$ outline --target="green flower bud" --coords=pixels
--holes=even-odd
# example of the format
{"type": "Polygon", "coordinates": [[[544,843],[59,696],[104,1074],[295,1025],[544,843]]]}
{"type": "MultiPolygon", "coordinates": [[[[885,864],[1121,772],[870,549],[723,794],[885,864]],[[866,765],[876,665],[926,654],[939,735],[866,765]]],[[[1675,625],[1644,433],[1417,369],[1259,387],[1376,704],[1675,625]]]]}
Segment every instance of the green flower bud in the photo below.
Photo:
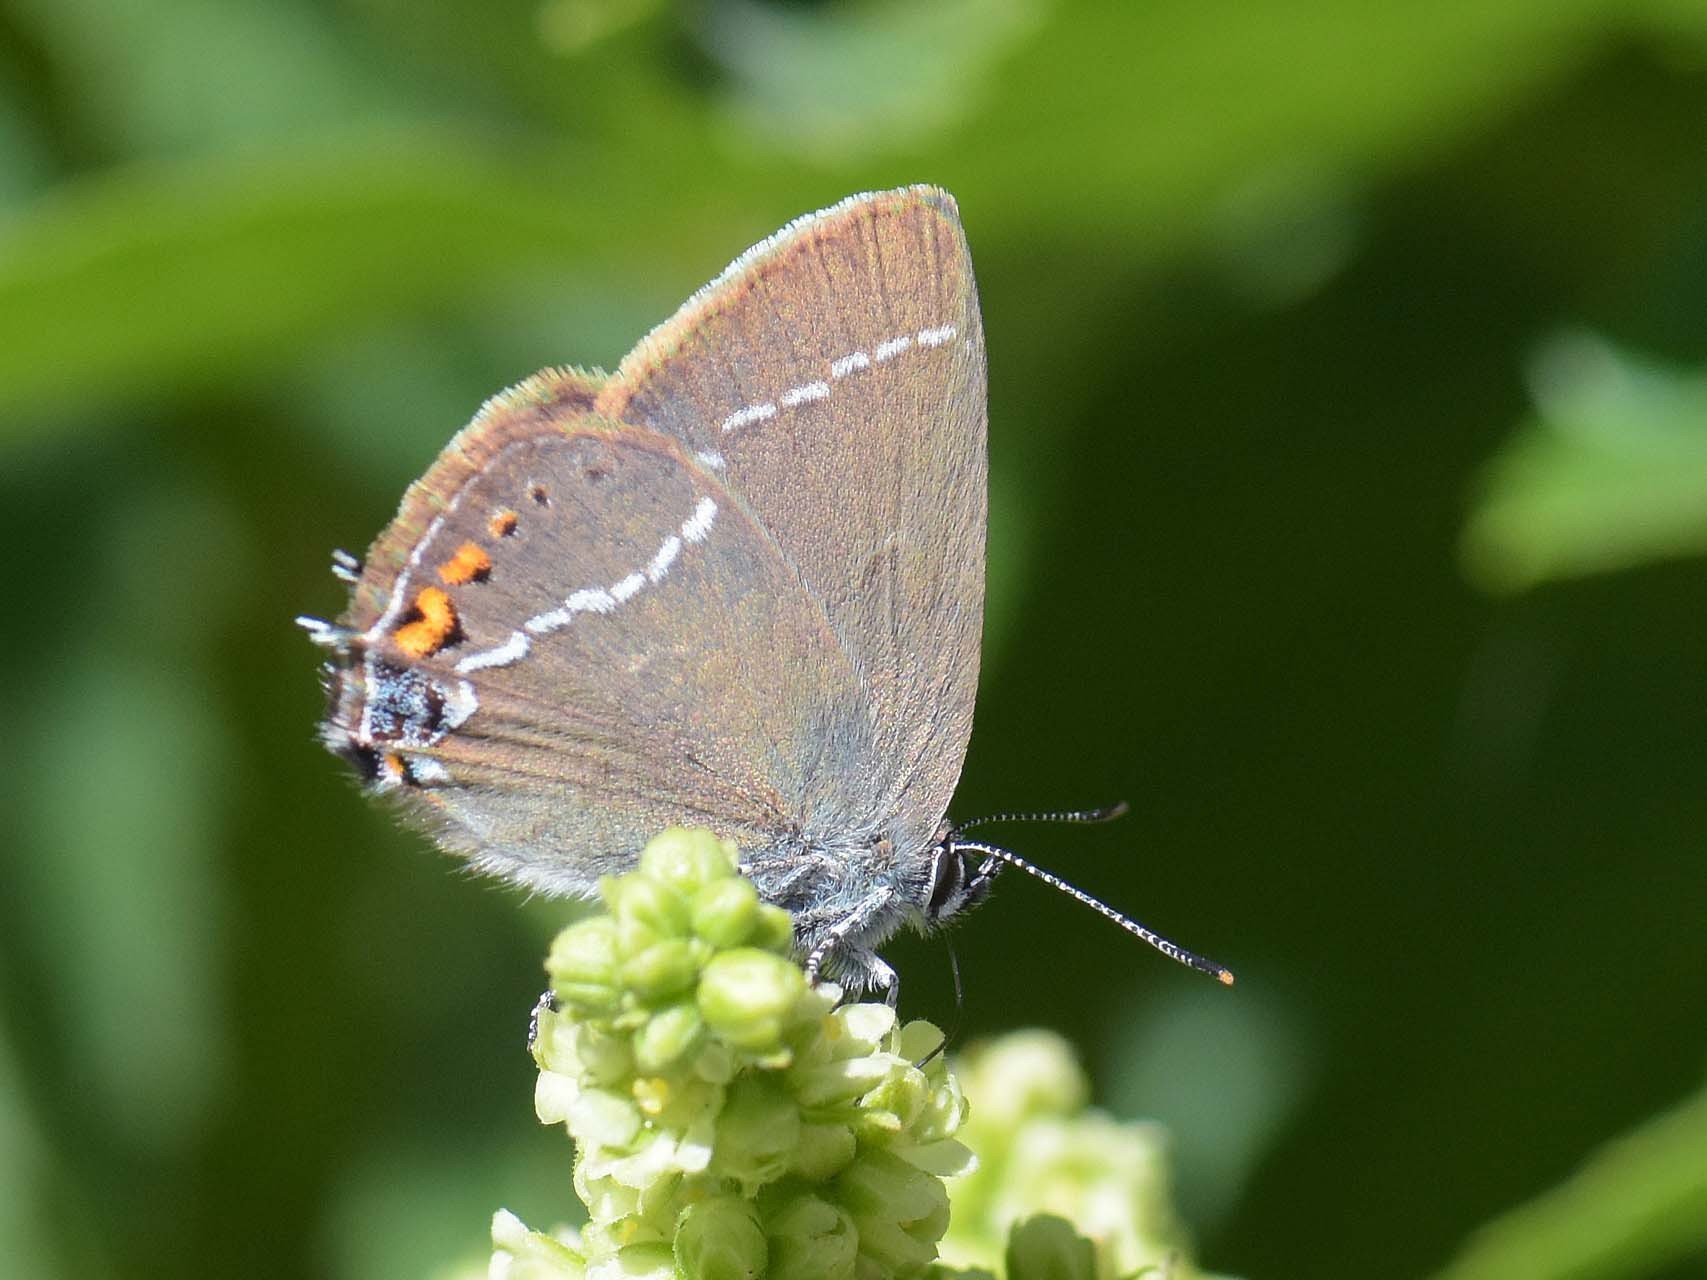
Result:
{"type": "Polygon", "coordinates": [[[616,920],[616,937],[620,971],[620,960],[638,955],[665,940],[664,936],[642,921],[629,917],[623,917],[616,920]]]}
{"type": "Polygon", "coordinates": [[[936,1258],[937,1246],[947,1232],[951,1214],[951,1203],[945,1186],[941,1180],[927,1175],[929,1185],[921,1184],[928,1193],[933,1203],[931,1210],[924,1216],[904,1225],[906,1230],[914,1239],[930,1245],[932,1259],[936,1258]]]}
{"type": "Polygon", "coordinates": [[[699,1079],[716,1084],[725,1084],[733,1079],[738,1067],[736,1052],[730,1045],[719,1039],[708,1037],[693,1063],[693,1074],[699,1079]]]}
{"type": "Polygon", "coordinates": [[[765,1273],[767,1261],[767,1243],[754,1206],[735,1197],[720,1197],[690,1205],[681,1215],[675,1228],[674,1259],[684,1280],[754,1280],[765,1273]]]}
{"type": "Polygon", "coordinates": [[[828,1108],[858,1099],[886,1083],[898,1065],[898,1061],[885,1054],[841,1059],[804,1068],[797,1067],[789,1071],[790,1081],[803,1107],[828,1108]]]}
{"type": "Polygon", "coordinates": [[[580,1094],[580,1085],[573,1077],[543,1069],[537,1079],[535,1089],[535,1109],[537,1117],[544,1124],[566,1123],[572,1106],[580,1094]]]}
{"type": "Polygon", "coordinates": [[[854,1215],[854,1221],[859,1241],[859,1254],[864,1271],[904,1278],[921,1274],[936,1258],[935,1238],[921,1239],[900,1225],[882,1218],[854,1215]]]}
{"type": "Polygon", "coordinates": [[[681,937],[686,934],[691,914],[687,900],[671,886],[642,872],[635,872],[617,877],[605,877],[600,884],[601,896],[619,923],[619,938],[625,938],[628,931],[637,927],[657,938],[681,937]]]}
{"type": "Polygon", "coordinates": [[[588,1023],[582,1023],[575,1026],[572,1036],[573,1069],[595,1085],[619,1085],[631,1076],[633,1069],[633,1057],[627,1037],[588,1023]]]}
{"type": "MultiPolygon", "coordinates": [[[[954,1186],[954,1225],[942,1251],[958,1265],[995,1266],[1001,1257],[1002,1239],[1016,1218],[1045,1209],[1088,1232],[1094,1244],[1096,1276],[1132,1278],[1164,1263],[1180,1276],[1199,1275],[1189,1264],[1189,1242],[1172,1206],[1165,1136],[1153,1125],[1121,1123],[1099,1113],[1077,1111],[1088,1088],[1067,1042],[1049,1033],[1027,1032],[1008,1036],[973,1051],[959,1070],[971,1102],[969,1120],[959,1131],[979,1153],[978,1167],[954,1186]]],[[[931,1109],[950,1112],[956,1092],[951,1076],[937,1084],[931,1109]]],[[[895,1147],[896,1153],[928,1169],[940,1149],[895,1147]]],[[[921,1134],[933,1127],[928,1117],[912,1132],[921,1134]]],[[[1022,1271],[1013,1271],[1014,1280],[1030,1280],[1022,1271]]]]}
{"type": "Polygon", "coordinates": [[[741,1183],[746,1195],[786,1174],[798,1144],[801,1126],[799,1109],[778,1082],[750,1075],[739,1079],[729,1089],[717,1123],[714,1142],[713,1171],[741,1183]]]}
{"type": "Polygon", "coordinates": [[[933,1085],[928,1101],[925,1115],[921,1117],[916,1136],[920,1142],[936,1141],[953,1134],[965,1123],[969,1111],[968,1103],[957,1078],[945,1072],[933,1085]]]}
{"type": "Polygon", "coordinates": [[[689,1000],[665,1008],[655,1013],[633,1037],[633,1067],[646,1075],[658,1075],[669,1069],[680,1059],[697,1049],[703,1038],[704,1023],[696,1005],[689,1000]]]}
{"type": "Polygon", "coordinates": [[[674,1258],[671,1244],[662,1241],[628,1245],[618,1249],[615,1259],[617,1266],[615,1274],[625,1280],[674,1280],[674,1258]]]}
{"type": "Polygon", "coordinates": [[[715,947],[727,948],[745,945],[759,926],[760,906],[757,894],[751,882],[739,877],[730,877],[705,886],[696,897],[691,925],[698,936],[715,947]]]}
{"type": "Polygon", "coordinates": [[[893,1010],[882,1004],[860,1003],[847,1005],[834,1010],[826,1021],[823,1037],[832,1059],[841,1059],[872,1054],[888,1048],[887,1040],[896,1023],[896,1016],[893,1010]]]}
{"type": "Polygon", "coordinates": [[[670,998],[688,990],[699,976],[699,966],[692,947],[684,939],[670,939],[656,943],[629,957],[621,967],[621,981],[640,999],[649,1003],[670,998]]]}
{"type": "Polygon", "coordinates": [[[712,882],[732,877],[736,873],[737,859],[734,844],[720,840],[704,828],[689,829],[677,827],[668,829],[651,839],[642,852],[639,863],[641,873],[686,894],[694,893],[712,882]]]}
{"type": "Polygon", "coordinates": [[[558,1008],[542,1008],[536,1011],[530,1051],[542,1071],[562,1071],[578,1068],[578,1061],[573,1058],[572,1047],[578,1025],[558,1008]]]}
{"type": "Polygon", "coordinates": [[[590,1221],[582,1234],[590,1258],[596,1245],[601,1245],[602,1234],[608,1234],[611,1224],[620,1223],[639,1212],[639,1192],[634,1188],[624,1186],[608,1176],[590,1176],[587,1171],[587,1161],[576,1162],[572,1176],[572,1182],[577,1195],[586,1207],[590,1221]]]}
{"type": "Polygon", "coordinates": [[[642,1124],[642,1116],[636,1104],[628,1099],[599,1089],[584,1089],[569,1103],[567,1117],[570,1134],[579,1142],[614,1147],[625,1147],[639,1134],[642,1124]]]}
{"type": "Polygon", "coordinates": [[[616,986],[618,978],[617,933],[615,922],[607,917],[596,917],[578,922],[558,934],[551,947],[546,966],[553,990],[561,1000],[583,1012],[603,1011],[613,1007],[618,997],[616,986]]]}
{"type": "Polygon", "coordinates": [[[487,1274],[497,1280],[584,1280],[586,1269],[585,1259],[570,1243],[544,1233],[531,1231],[512,1213],[501,1209],[494,1215],[491,1231],[494,1253],[492,1264],[487,1274]]]}
{"type": "Polygon", "coordinates": [[[1085,1106],[1087,1082],[1065,1040],[1050,1032],[1034,1031],[1011,1034],[994,1043],[974,1058],[969,1073],[981,1105],[977,1119],[980,1126],[1012,1128],[1031,1116],[1072,1114],[1085,1106]]]}
{"type": "Polygon", "coordinates": [[[860,1241],[851,1217],[834,1205],[813,1195],[801,1195],[770,1216],[767,1231],[770,1246],[767,1280],[853,1280],[860,1241]]]}
{"type": "Polygon", "coordinates": [[[878,1149],[863,1150],[857,1160],[834,1181],[836,1200],[857,1217],[894,1222],[906,1226],[932,1224],[940,1217],[944,1229],[947,1221],[947,1197],[941,1181],[888,1152],[878,1149]]]}
{"type": "Polygon", "coordinates": [[[892,1070],[859,1101],[861,1109],[868,1112],[881,1112],[893,1117],[893,1126],[897,1131],[910,1128],[925,1111],[929,1100],[929,1086],[923,1073],[909,1064],[892,1070]]]}
{"type": "Polygon", "coordinates": [[[757,924],[750,942],[752,946],[780,954],[788,954],[792,948],[794,939],[793,920],[787,912],[770,904],[760,904],[757,924]]]}
{"type": "Polygon", "coordinates": [[[801,968],[779,957],[750,947],[721,952],[706,965],[702,973],[697,996],[700,1010],[713,1031],[737,1047],[759,1053],[780,1051],[783,1035],[807,986],[801,968]]]}
{"type": "Polygon", "coordinates": [[[1006,1254],[1008,1280],[1097,1280],[1096,1254],[1092,1243],[1078,1234],[1066,1220],[1052,1215],[1038,1214],[1015,1224],[1010,1233],[1006,1254]]]}
{"type": "Polygon", "coordinates": [[[954,1139],[941,1139],[929,1142],[899,1141],[889,1145],[892,1153],[924,1172],[939,1177],[958,1177],[977,1171],[977,1159],[966,1145],[954,1139]]]}
{"type": "Polygon", "coordinates": [[[857,1145],[853,1130],[846,1123],[813,1124],[801,1124],[799,1139],[790,1165],[790,1172],[809,1181],[822,1182],[832,1178],[850,1165],[855,1157],[857,1145]]]}
{"type": "Polygon", "coordinates": [[[925,1020],[913,1020],[900,1028],[892,1050],[896,1055],[910,1062],[918,1062],[933,1054],[931,1061],[925,1069],[927,1074],[933,1077],[950,1078],[940,1052],[945,1042],[944,1033],[934,1024],[925,1020]]]}

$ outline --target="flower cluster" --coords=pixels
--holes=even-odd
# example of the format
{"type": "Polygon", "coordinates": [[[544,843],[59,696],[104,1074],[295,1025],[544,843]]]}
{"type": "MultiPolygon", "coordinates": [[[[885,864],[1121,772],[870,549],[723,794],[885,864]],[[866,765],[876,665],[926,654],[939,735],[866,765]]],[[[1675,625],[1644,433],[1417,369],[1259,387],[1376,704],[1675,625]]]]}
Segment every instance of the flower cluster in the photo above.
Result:
{"type": "Polygon", "coordinates": [[[956,1064],[971,1104],[970,1120],[960,1134],[978,1154],[978,1168],[953,1189],[953,1226],[941,1248],[946,1263],[994,1271],[1005,1260],[1008,1280],[1037,1276],[1075,1280],[1112,1280],[1149,1274],[1189,1280],[1202,1274],[1190,1262],[1188,1237],[1174,1209],[1167,1133],[1154,1123],[1124,1122],[1085,1107],[1089,1086],[1069,1044],[1054,1033],[1038,1030],[1013,1033],[974,1049],[956,1064]]]}
{"type": "Polygon", "coordinates": [[[542,1012],[533,1051],[540,1068],[535,1105],[542,1122],[564,1124],[577,1145],[574,1184],[590,1219],[579,1232],[534,1233],[506,1212],[496,1218],[491,1276],[506,1280],[906,1280],[930,1267],[948,1225],[948,1197],[941,1178],[970,1169],[970,1153],[955,1137],[966,1116],[966,1101],[936,1051],[942,1034],[925,1022],[898,1027],[892,1009],[872,1004],[839,1005],[840,992],[828,983],[812,988],[790,956],[791,920],[763,902],[737,872],[733,847],[704,831],[671,829],[648,843],[635,872],[600,883],[606,913],[574,924],[555,939],[547,965],[557,1008],[542,1012]]]}

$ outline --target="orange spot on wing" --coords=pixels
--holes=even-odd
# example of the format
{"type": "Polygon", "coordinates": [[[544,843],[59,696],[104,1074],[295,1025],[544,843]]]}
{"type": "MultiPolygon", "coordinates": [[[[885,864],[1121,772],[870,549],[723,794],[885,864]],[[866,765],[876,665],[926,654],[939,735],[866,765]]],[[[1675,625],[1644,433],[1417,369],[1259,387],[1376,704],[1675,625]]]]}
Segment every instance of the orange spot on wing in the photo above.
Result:
{"type": "Polygon", "coordinates": [[[441,580],[448,585],[461,585],[476,581],[483,581],[489,574],[492,567],[491,560],[484,550],[472,542],[464,542],[450,558],[438,567],[437,572],[441,580]]]}
{"type": "Polygon", "coordinates": [[[394,752],[385,754],[382,760],[382,766],[387,775],[394,780],[399,781],[405,780],[407,776],[407,767],[400,754],[394,752]]]}
{"type": "Polygon", "coordinates": [[[505,510],[493,514],[489,521],[489,529],[493,537],[507,537],[513,534],[518,526],[519,518],[516,512],[512,510],[505,510]]]}
{"type": "Polygon", "coordinates": [[[417,659],[427,657],[460,638],[460,628],[455,608],[448,594],[439,587],[429,586],[421,589],[416,595],[411,612],[413,616],[395,631],[393,639],[406,656],[417,659]]]}

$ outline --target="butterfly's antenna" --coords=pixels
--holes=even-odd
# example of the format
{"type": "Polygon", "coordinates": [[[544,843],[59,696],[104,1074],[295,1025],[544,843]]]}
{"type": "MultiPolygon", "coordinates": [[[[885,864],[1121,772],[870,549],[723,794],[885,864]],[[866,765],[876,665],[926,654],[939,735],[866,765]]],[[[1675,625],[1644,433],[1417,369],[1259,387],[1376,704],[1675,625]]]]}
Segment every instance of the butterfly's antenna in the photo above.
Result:
{"type": "Polygon", "coordinates": [[[1130,810],[1125,801],[1094,809],[1033,812],[1002,812],[970,820],[956,825],[954,829],[956,834],[981,826],[1010,823],[1051,823],[1088,824],[1112,821],[1126,814],[1130,810]]]}
{"type": "Polygon", "coordinates": [[[955,851],[975,853],[1019,869],[1039,879],[1110,919],[1168,957],[1186,966],[1214,977],[1225,985],[1233,985],[1234,975],[1224,967],[1185,949],[1060,878],[1012,852],[983,842],[954,839],[951,846],[955,851]]]}

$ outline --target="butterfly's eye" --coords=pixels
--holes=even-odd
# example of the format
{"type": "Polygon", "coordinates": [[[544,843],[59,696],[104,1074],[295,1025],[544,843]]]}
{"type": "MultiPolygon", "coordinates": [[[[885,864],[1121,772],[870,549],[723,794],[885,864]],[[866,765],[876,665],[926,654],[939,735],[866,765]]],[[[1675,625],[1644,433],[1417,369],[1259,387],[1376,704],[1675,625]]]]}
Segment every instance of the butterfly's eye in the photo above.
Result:
{"type": "Polygon", "coordinates": [[[933,857],[931,886],[925,909],[925,916],[928,922],[935,923],[954,915],[963,904],[965,868],[962,858],[950,845],[938,845],[933,857]]]}

